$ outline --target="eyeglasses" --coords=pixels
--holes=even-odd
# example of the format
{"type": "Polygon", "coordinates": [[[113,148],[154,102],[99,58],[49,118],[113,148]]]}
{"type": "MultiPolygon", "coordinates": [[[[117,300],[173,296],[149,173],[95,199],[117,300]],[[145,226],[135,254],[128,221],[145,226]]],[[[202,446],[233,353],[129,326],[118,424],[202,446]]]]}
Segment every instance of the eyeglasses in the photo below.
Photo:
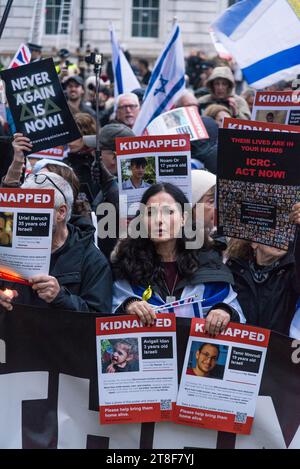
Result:
{"type": "Polygon", "coordinates": [[[219,358],[217,356],[213,356],[206,352],[201,352],[199,353],[205,357],[205,361],[206,360],[212,359],[210,360],[215,361],[219,358]]]}
{"type": "Polygon", "coordinates": [[[66,198],[63,192],[62,191],[52,179],[45,173],[39,173],[37,174],[31,174],[34,178],[35,183],[39,185],[44,183],[47,180],[60,192],[64,199],[66,205],[68,205],[67,202],[66,198]]]}
{"type": "Polygon", "coordinates": [[[136,104],[130,104],[126,105],[118,106],[118,110],[125,110],[127,107],[129,110],[133,110],[137,108],[139,106],[136,104]]]}

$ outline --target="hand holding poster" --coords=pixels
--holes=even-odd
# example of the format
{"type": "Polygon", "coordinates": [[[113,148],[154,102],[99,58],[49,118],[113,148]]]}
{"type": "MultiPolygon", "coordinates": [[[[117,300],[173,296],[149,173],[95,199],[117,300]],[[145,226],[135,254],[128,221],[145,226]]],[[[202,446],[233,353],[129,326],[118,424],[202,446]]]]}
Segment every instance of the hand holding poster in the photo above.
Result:
{"type": "Polygon", "coordinates": [[[223,235],[256,242],[286,250],[293,244],[295,237],[296,225],[289,222],[289,215],[294,204],[300,201],[300,194],[299,173],[300,163],[298,149],[300,142],[300,135],[296,133],[220,129],[219,134],[218,163],[217,197],[218,201],[218,232],[223,235]]]}
{"type": "Polygon", "coordinates": [[[28,284],[26,278],[39,274],[48,274],[50,262],[54,200],[54,190],[18,189],[6,189],[2,188],[0,194],[0,278],[4,280],[28,284]]]}
{"type": "Polygon", "coordinates": [[[77,139],[81,136],[67,104],[54,66],[53,59],[46,59],[16,68],[2,71],[1,76],[6,86],[6,95],[16,127],[17,131],[27,136],[33,145],[32,153],[58,146],[77,139]]]}
{"type": "Polygon", "coordinates": [[[242,434],[250,434],[255,411],[255,407],[260,385],[269,338],[270,330],[260,329],[235,323],[230,323],[225,331],[213,338],[208,336],[204,330],[204,319],[193,318],[190,331],[175,412],[175,421],[182,424],[242,434]]]}
{"type": "Polygon", "coordinates": [[[97,353],[100,419],[101,424],[147,422],[172,421],[172,411],[175,404],[178,386],[177,381],[176,318],[174,314],[160,314],[156,321],[155,325],[150,328],[143,325],[136,316],[128,316],[97,318],[96,323],[96,341],[97,353]]]}
{"type": "Polygon", "coordinates": [[[208,139],[209,137],[205,127],[195,106],[177,108],[162,114],[152,121],[147,128],[148,135],[158,135],[181,134],[189,134],[191,142],[193,140],[208,139]]]}

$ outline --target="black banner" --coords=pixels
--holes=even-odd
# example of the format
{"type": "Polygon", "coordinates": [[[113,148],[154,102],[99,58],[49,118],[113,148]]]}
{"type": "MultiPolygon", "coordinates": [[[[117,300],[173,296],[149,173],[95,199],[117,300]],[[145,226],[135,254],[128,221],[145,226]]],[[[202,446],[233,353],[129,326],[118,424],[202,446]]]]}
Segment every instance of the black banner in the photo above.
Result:
{"type": "Polygon", "coordinates": [[[68,143],[69,142],[77,139],[81,136],[76,124],[70,111],[63,93],[54,64],[53,59],[49,58],[26,65],[2,71],[1,77],[5,83],[7,99],[10,107],[17,131],[22,133],[28,137],[33,145],[32,153],[68,143]]]}
{"type": "MultiPolygon", "coordinates": [[[[100,425],[98,414],[98,395],[95,326],[95,314],[40,309],[29,307],[15,306],[12,312],[0,311],[0,448],[42,448],[77,449],[92,448],[104,449],[113,448],[245,448],[300,448],[300,432],[297,433],[300,422],[300,372],[300,342],[272,332],[252,432],[248,437],[166,423],[158,424],[100,425]]],[[[177,318],[178,369],[180,378],[190,327],[190,319],[177,318]]]]}

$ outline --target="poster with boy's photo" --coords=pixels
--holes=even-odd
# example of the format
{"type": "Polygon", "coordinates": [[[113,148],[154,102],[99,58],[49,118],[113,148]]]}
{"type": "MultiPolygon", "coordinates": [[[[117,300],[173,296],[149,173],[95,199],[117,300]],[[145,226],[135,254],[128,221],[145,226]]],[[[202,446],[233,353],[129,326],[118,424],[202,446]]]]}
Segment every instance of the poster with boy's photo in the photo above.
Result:
{"type": "Polygon", "coordinates": [[[296,90],[288,90],[284,91],[257,91],[255,95],[252,112],[252,120],[291,125],[300,125],[300,101],[299,92],[296,90]]]}
{"type": "Polygon", "coordinates": [[[174,184],[182,190],[190,202],[191,198],[191,174],[190,151],[190,137],[186,134],[181,135],[166,135],[117,138],[116,142],[117,164],[121,222],[134,218],[137,211],[144,192],[153,184],[166,182],[174,184]]]}
{"type": "Polygon", "coordinates": [[[7,100],[10,108],[17,132],[22,133],[30,139],[33,146],[32,153],[66,144],[81,137],[80,133],[67,103],[55,69],[54,63],[52,57],[15,68],[5,70],[0,72],[0,77],[5,83],[7,100]]]}
{"type": "Polygon", "coordinates": [[[164,421],[171,421],[175,404],[178,386],[177,377],[176,319],[174,314],[160,313],[155,324],[150,328],[142,324],[138,317],[125,315],[121,316],[96,318],[96,336],[100,424],[113,424],[164,421]]]}

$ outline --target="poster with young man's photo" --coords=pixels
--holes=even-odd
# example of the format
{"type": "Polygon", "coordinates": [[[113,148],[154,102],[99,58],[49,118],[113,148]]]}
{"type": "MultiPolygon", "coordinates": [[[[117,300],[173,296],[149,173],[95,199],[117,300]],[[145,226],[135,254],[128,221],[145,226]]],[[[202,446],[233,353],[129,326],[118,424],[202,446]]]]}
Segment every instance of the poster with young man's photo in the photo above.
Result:
{"type": "Polygon", "coordinates": [[[61,145],[77,139],[81,137],[80,133],[68,106],[54,66],[53,59],[49,58],[22,66],[2,71],[0,75],[2,80],[5,82],[7,100],[10,108],[17,132],[22,133],[30,139],[33,146],[32,153],[34,153],[61,145]]]}
{"type": "Polygon", "coordinates": [[[175,422],[180,424],[246,435],[250,433],[254,418],[256,403],[265,362],[267,348],[269,341],[270,331],[265,329],[230,322],[225,331],[213,337],[206,334],[204,326],[205,319],[192,318],[189,337],[187,345],[175,411],[175,422]]]}

